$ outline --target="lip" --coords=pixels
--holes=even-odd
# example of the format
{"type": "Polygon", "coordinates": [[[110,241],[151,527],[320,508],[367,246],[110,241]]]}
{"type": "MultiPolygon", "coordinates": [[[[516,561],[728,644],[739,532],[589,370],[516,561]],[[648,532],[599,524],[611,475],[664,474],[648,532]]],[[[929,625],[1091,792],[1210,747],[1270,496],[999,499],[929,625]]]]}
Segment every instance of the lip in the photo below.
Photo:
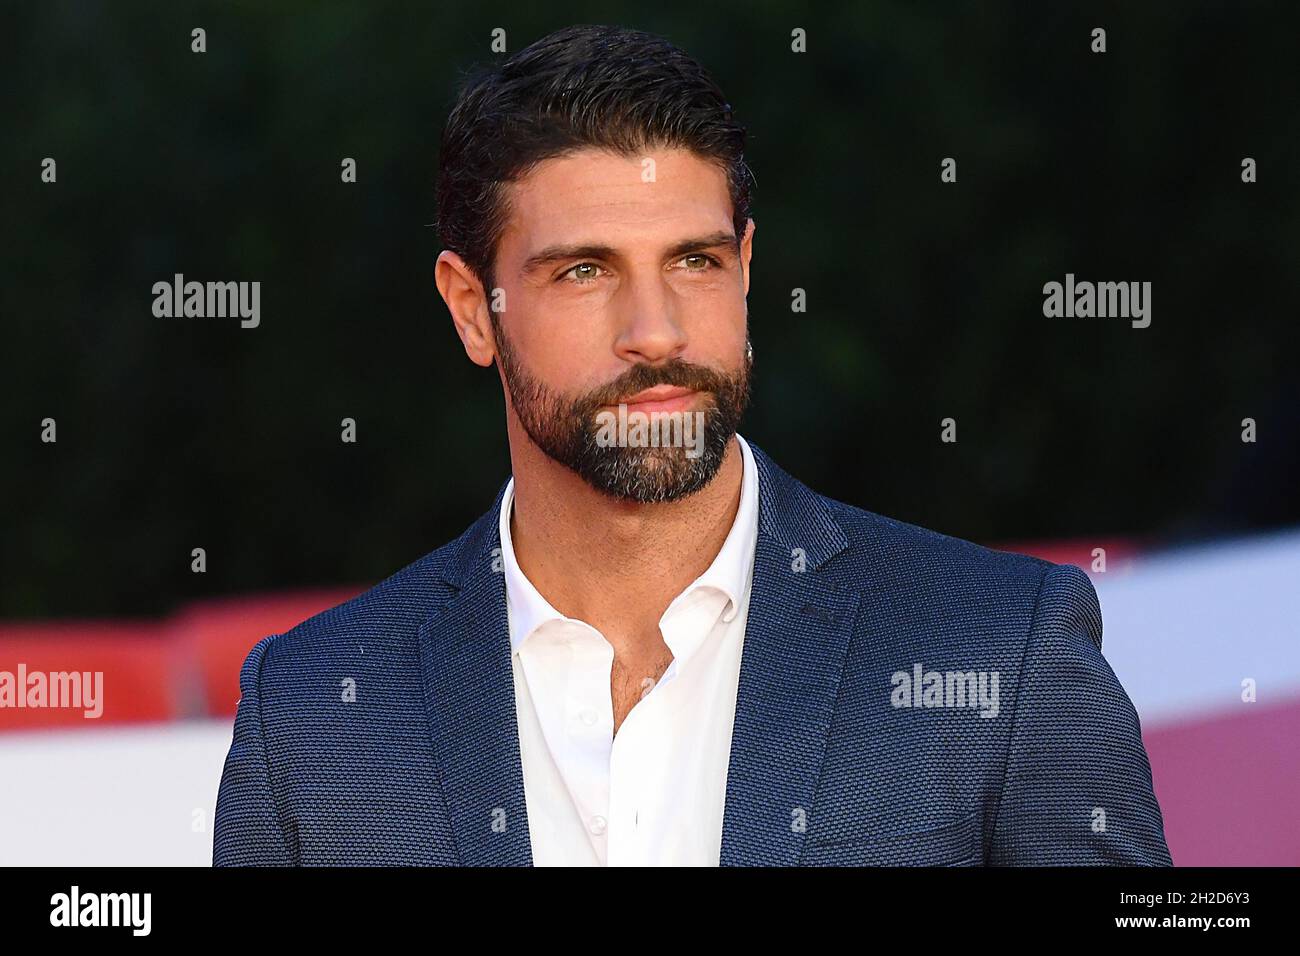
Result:
{"type": "Polygon", "coordinates": [[[615,405],[621,404],[626,405],[629,412],[634,411],[649,414],[659,412],[669,412],[686,410],[693,403],[697,392],[691,389],[675,386],[659,385],[619,400],[615,405]]]}

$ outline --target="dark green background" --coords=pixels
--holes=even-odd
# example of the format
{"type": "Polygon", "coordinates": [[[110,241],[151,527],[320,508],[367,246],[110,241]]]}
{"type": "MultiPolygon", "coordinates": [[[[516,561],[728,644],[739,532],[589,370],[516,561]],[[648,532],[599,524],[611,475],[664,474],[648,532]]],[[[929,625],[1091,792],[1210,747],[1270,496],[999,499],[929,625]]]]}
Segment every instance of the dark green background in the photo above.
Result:
{"type": "Polygon", "coordinates": [[[749,307],[757,363],[755,402],[743,432],[823,494],[977,541],[1124,534],[1176,540],[1298,522],[1297,233],[1297,27],[1294,4],[854,4],[837,12],[791,4],[488,4],[51,4],[7,7],[0,36],[0,190],[4,227],[1,615],[8,617],[161,612],[190,597],[317,584],[373,582],[449,540],[487,506],[508,468],[498,379],[465,359],[434,285],[433,186],[438,136],[463,69],[490,59],[490,30],[505,27],[511,52],[569,22],[619,23],[664,34],[709,66],[750,131],[757,229],[749,307]],[[234,319],[155,319],[150,287],[178,271],[193,279],[261,281],[262,327],[243,331],[234,319]],[[1041,286],[1069,272],[1081,279],[1153,282],[1153,325],[1137,331],[1122,319],[1044,319],[1041,286]],[[190,548],[207,548],[208,574],[190,574],[190,548]],[[938,182],[942,157],[958,159],[958,184],[938,182]],[[359,444],[338,441],[343,416],[359,421],[359,444]],[[39,442],[39,421],[58,419],[58,445],[39,442]],[[1258,160],[1260,182],[1240,183],[1241,157],[1258,160]],[[944,416],[958,419],[958,444],[938,442],[944,416]],[[39,182],[43,157],[58,159],[58,185],[39,182]],[[358,159],[359,183],[340,183],[342,157],[358,159]],[[1258,419],[1259,443],[1242,445],[1239,421],[1258,419]],[[792,28],[808,30],[809,53],[789,53],[792,28]],[[1108,29],[1108,53],[1089,52],[1092,27],[1108,29]],[[809,313],[790,314],[792,288],[807,289],[809,313]],[[208,53],[190,53],[192,27],[207,29],[208,53]]]}

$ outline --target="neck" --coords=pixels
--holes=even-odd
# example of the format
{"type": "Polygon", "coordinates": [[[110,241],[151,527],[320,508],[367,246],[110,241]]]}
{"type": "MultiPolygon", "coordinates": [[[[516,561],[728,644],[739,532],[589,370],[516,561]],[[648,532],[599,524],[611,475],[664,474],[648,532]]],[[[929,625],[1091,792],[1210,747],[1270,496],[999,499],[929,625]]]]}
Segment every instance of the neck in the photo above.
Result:
{"type": "Polygon", "coordinates": [[[719,472],[703,489],[679,501],[648,504],[616,499],[594,489],[571,470],[549,458],[530,439],[514,419],[509,424],[514,490],[514,506],[510,530],[516,561],[527,578],[560,614],[587,622],[606,635],[644,633],[648,624],[657,633],[657,621],[673,599],[712,564],[730,531],[739,506],[743,467],[742,453],[735,435],[729,442],[719,472]]]}

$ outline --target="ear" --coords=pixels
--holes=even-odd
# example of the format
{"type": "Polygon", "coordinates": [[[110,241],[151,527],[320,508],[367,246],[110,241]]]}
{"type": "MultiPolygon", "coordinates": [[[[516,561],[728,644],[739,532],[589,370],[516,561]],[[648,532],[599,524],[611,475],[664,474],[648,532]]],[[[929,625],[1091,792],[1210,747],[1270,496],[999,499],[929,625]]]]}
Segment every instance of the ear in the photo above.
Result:
{"type": "Polygon", "coordinates": [[[747,222],[746,228],[740,244],[740,254],[744,286],[744,295],[748,295],[750,284],[750,263],[752,255],[752,248],[753,236],[756,229],[756,223],[751,217],[747,222]]]}
{"type": "Polygon", "coordinates": [[[435,283],[450,312],[457,333],[470,360],[485,368],[492,364],[496,353],[494,336],[489,311],[489,302],[481,281],[457,253],[445,249],[440,254],[435,265],[435,283]]]}

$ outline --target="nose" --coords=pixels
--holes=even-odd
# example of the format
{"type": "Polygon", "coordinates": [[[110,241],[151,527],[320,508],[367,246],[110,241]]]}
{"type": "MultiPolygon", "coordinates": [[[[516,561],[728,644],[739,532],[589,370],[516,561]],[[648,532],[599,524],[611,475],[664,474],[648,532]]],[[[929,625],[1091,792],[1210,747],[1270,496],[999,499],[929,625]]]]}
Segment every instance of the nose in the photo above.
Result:
{"type": "Polygon", "coordinates": [[[687,336],[681,324],[676,294],[662,276],[646,277],[641,275],[624,284],[620,313],[621,326],[615,345],[615,352],[623,359],[631,363],[658,363],[679,357],[686,348],[687,336]]]}

